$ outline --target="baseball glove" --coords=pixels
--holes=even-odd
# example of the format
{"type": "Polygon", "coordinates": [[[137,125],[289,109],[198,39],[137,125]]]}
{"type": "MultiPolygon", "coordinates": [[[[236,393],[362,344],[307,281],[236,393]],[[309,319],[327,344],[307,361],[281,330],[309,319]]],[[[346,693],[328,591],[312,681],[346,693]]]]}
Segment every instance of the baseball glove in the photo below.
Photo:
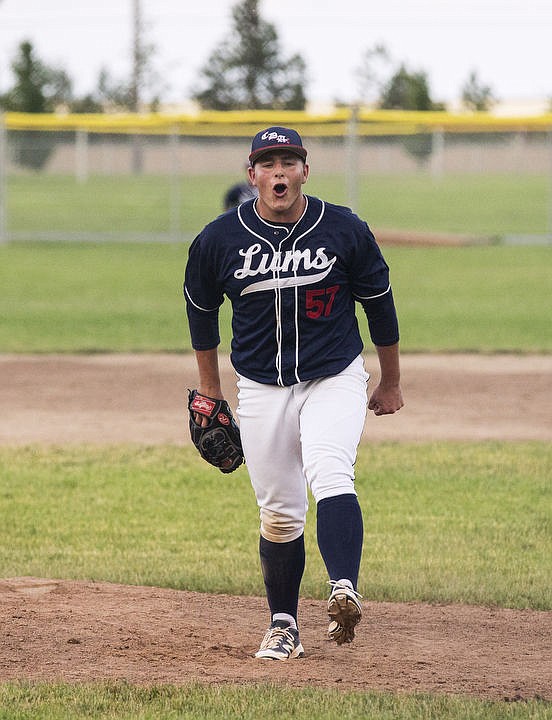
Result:
{"type": "Polygon", "coordinates": [[[200,394],[195,390],[189,390],[188,399],[189,419],[191,438],[202,457],[209,463],[218,468],[224,473],[230,473],[237,469],[244,461],[239,429],[234,419],[228,403],[224,400],[211,398],[200,394]],[[209,419],[207,424],[204,428],[195,419],[196,414],[209,419]]]}

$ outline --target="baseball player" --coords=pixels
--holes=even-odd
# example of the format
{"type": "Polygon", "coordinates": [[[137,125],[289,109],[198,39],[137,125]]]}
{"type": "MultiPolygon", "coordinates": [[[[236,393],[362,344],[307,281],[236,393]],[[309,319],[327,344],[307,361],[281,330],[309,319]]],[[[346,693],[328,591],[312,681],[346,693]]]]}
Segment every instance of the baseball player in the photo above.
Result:
{"type": "MultiPolygon", "coordinates": [[[[247,181],[237,183],[231,186],[226,192],[223,199],[223,206],[225,211],[237,206],[250,199],[257,197],[257,189],[252,185],[248,174],[247,175],[247,181]]],[[[248,165],[245,171],[248,173],[248,165]]]]}
{"type": "Polygon", "coordinates": [[[368,225],[349,210],[303,193],[309,174],[306,150],[296,130],[272,126],[254,136],[249,157],[249,176],[259,195],[210,222],[190,245],[184,287],[190,332],[198,366],[200,398],[223,400],[218,367],[218,310],[226,294],[232,305],[232,338],[231,360],[237,375],[239,429],[247,468],[260,510],[260,558],[271,622],[255,656],[262,659],[289,660],[304,655],[298,629],[298,600],[305,563],[304,531],[309,490],[317,507],[317,542],[329,576],[328,636],[339,645],[352,641],[363,611],[357,586],[363,541],[363,521],[354,481],[354,464],[368,406],[377,416],[396,412],[404,405],[400,385],[398,325],[387,265],[368,225]],[[363,306],[379,362],[381,378],[367,402],[368,373],[364,370],[362,342],[355,313],[355,302],[363,306]]]}

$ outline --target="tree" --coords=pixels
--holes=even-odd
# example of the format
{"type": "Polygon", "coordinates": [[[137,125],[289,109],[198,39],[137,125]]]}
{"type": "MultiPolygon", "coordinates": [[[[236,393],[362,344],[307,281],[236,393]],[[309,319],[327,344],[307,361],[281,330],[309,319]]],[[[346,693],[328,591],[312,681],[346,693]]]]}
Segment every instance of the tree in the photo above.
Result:
{"type": "Polygon", "coordinates": [[[158,93],[160,86],[159,78],[154,68],[152,59],[156,50],[155,45],[145,41],[146,29],[141,8],[141,0],[132,0],[133,11],[132,21],[133,27],[132,60],[131,74],[128,79],[113,79],[106,68],[102,68],[100,72],[96,97],[97,102],[111,109],[139,112],[143,109],[144,105],[148,105],[151,110],[156,110],[161,102],[158,93]],[[145,95],[150,91],[149,101],[145,103],[145,95]],[[155,94],[150,93],[155,87],[155,94]]]}
{"type": "Polygon", "coordinates": [[[15,80],[15,85],[0,99],[0,103],[5,110],[23,112],[36,113],[53,112],[58,105],[69,102],[72,92],[72,83],[66,72],[62,69],[47,65],[36,57],[32,44],[28,41],[24,41],[19,45],[18,54],[11,65],[15,80]]]}
{"type": "Polygon", "coordinates": [[[75,98],[71,100],[68,106],[68,111],[75,114],[90,113],[102,113],[104,109],[100,99],[93,94],[89,93],[83,96],[75,98]]]}
{"type": "Polygon", "coordinates": [[[274,26],[261,18],[258,9],[259,0],[243,0],[232,8],[233,25],[230,35],[213,51],[204,67],[200,70],[201,86],[192,90],[192,96],[203,109],[225,110],[242,109],[285,109],[304,110],[306,102],[304,88],[305,62],[298,53],[286,60],[282,59],[278,38],[274,26]]]}
{"type": "Polygon", "coordinates": [[[377,44],[372,48],[367,49],[364,53],[361,60],[361,64],[356,71],[357,76],[360,102],[371,103],[381,94],[383,83],[381,79],[381,71],[383,66],[387,66],[390,61],[390,56],[385,46],[381,44],[377,44]]]}
{"type": "Polygon", "coordinates": [[[474,111],[489,111],[496,101],[490,86],[481,84],[477,76],[477,71],[472,71],[462,88],[462,103],[466,109],[474,111]]]}
{"type": "MultiPolygon", "coordinates": [[[[402,63],[399,68],[384,87],[380,99],[380,108],[385,109],[398,109],[412,111],[420,111],[441,110],[445,107],[440,103],[434,103],[431,99],[426,72],[420,72],[410,73],[402,63]]],[[[416,158],[417,162],[421,165],[427,161],[433,150],[433,141],[430,133],[419,133],[412,135],[408,135],[403,138],[402,142],[406,151],[416,158]]]]}
{"type": "MultiPolygon", "coordinates": [[[[0,106],[9,111],[35,113],[44,113],[53,112],[59,104],[67,104],[71,97],[71,82],[64,70],[49,66],[38,59],[35,55],[33,45],[28,41],[24,41],[19,46],[18,53],[11,66],[15,79],[15,84],[0,100],[0,106]]],[[[53,149],[54,141],[52,134],[29,131],[22,131],[15,134],[15,138],[10,144],[10,150],[16,163],[32,169],[39,169],[45,164],[53,149]]]]}
{"type": "Polygon", "coordinates": [[[132,80],[116,80],[111,76],[106,68],[102,68],[99,75],[97,93],[99,99],[101,104],[110,109],[119,110],[134,110],[136,106],[132,84],[132,80]]]}
{"type": "Polygon", "coordinates": [[[379,104],[382,109],[395,109],[424,111],[436,109],[435,105],[431,99],[426,72],[418,72],[410,73],[403,63],[399,68],[383,88],[380,97],[379,104]]]}

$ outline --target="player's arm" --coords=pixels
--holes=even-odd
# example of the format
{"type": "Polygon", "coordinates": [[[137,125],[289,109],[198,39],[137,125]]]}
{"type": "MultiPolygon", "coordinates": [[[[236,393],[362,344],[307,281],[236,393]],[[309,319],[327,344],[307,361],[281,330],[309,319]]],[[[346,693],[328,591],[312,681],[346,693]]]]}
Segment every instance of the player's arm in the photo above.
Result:
{"type": "Polygon", "coordinates": [[[392,414],[399,410],[404,405],[400,383],[400,374],[399,345],[398,342],[391,345],[381,346],[376,345],[376,349],[380,366],[380,381],[371,396],[367,407],[376,415],[392,414]]]}
{"type": "MultiPolygon", "coordinates": [[[[218,359],[218,349],[216,347],[206,350],[196,350],[195,354],[198,370],[199,377],[198,394],[217,399],[224,399],[222,394],[218,359]]],[[[203,427],[208,426],[208,419],[195,413],[195,421],[203,427]]]]}
{"type": "Polygon", "coordinates": [[[211,245],[205,231],[194,240],[190,247],[184,282],[184,294],[192,347],[195,352],[199,375],[198,393],[208,397],[222,399],[217,349],[220,342],[219,321],[219,308],[224,299],[223,290],[217,281],[215,269],[216,262],[211,255],[211,245]]]}
{"type": "Polygon", "coordinates": [[[218,360],[218,351],[216,347],[208,350],[196,350],[195,353],[198,369],[199,379],[198,393],[212,398],[223,399],[218,360]]]}
{"type": "Polygon", "coordinates": [[[361,303],[367,317],[370,336],[377,352],[380,368],[380,381],[369,399],[368,408],[378,415],[393,414],[404,405],[400,384],[399,339],[399,327],[392,289],[389,278],[389,269],[367,225],[363,223],[363,229],[360,235],[352,275],[353,296],[361,303]]]}
{"type": "Polygon", "coordinates": [[[368,408],[378,415],[393,414],[404,405],[400,383],[399,338],[399,328],[392,290],[388,280],[387,272],[384,268],[380,273],[379,288],[375,276],[373,287],[374,293],[360,300],[367,317],[370,335],[376,349],[379,361],[381,378],[379,383],[370,397],[368,408]]]}
{"type": "MultiPolygon", "coordinates": [[[[218,346],[220,342],[219,323],[219,308],[223,301],[222,290],[216,284],[211,262],[203,257],[202,235],[195,239],[190,248],[185,274],[184,291],[192,347],[195,353],[199,376],[198,393],[209,398],[223,399],[218,362],[218,346]]],[[[201,418],[196,413],[196,421],[204,426],[208,418],[201,418]]]]}
{"type": "Polygon", "coordinates": [[[389,285],[388,290],[380,296],[363,301],[362,303],[368,319],[370,335],[377,352],[380,368],[380,381],[369,399],[368,408],[374,411],[375,415],[393,414],[404,405],[400,383],[399,336],[399,328],[391,289],[389,285]]]}

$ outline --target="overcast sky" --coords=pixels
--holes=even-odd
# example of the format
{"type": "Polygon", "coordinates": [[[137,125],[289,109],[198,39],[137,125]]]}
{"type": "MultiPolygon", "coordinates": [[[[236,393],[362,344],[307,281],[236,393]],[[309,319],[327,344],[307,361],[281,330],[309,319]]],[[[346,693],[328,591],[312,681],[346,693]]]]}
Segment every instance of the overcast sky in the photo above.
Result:
{"type": "MultiPolygon", "coordinates": [[[[552,0],[350,0],[260,0],[261,16],[276,27],[284,58],[299,52],[308,64],[307,96],[311,101],[354,100],[357,95],[356,71],[366,50],[382,43],[389,52],[393,68],[403,61],[410,71],[426,71],[433,100],[451,103],[461,95],[461,88],[472,69],[500,100],[546,99],[552,97],[552,0]]],[[[13,82],[10,66],[20,42],[29,38],[41,60],[64,68],[73,80],[75,93],[83,95],[96,89],[100,69],[105,66],[116,80],[130,77],[132,28],[132,0],[0,0],[0,91],[5,91],[13,82]]],[[[165,86],[161,97],[177,103],[187,99],[199,71],[217,44],[231,32],[231,9],[237,0],[141,0],[147,40],[155,45],[155,67],[165,86]]]]}

